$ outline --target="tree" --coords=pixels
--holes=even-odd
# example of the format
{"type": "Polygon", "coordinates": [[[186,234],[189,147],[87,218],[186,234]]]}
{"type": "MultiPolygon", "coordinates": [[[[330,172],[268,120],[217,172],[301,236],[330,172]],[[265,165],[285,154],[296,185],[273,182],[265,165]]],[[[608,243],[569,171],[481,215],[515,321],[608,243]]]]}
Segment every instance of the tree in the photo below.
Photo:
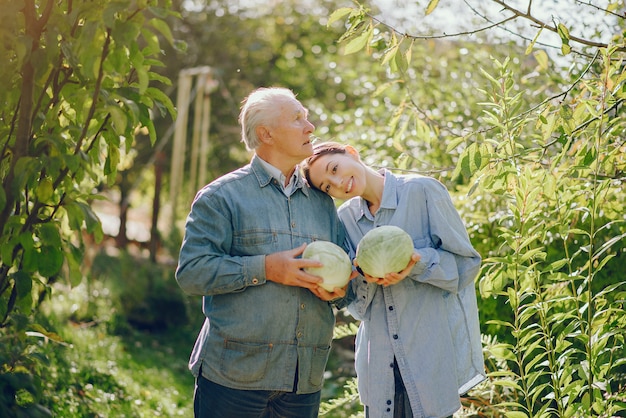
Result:
{"type": "Polygon", "coordinates": [[[146,129],[153,144],[157,136],[152,119],[154,112],[175,116],[175,111],[170,100],[158,87],[158,83],[169,84],[169,80],[156,74],[151,68],[160,66],[161,39],[174,42],[164,18],[170,15],[167,2],[102,0],[87,2],[36,0],[11,1],[1,0],[0,7],[3,23],[0,33],[0,56],[4,57],[0,75],[6,87],[0,91],[1,114],[0,121],[0,177],[2,181],[0,194],[0,415],[9,417],[24,413],[43,417],[47,412],[38,405],[44,361],[34,348],[37,338],[59,339],[57,335],[32,321],[39,305],[51,292],[51,285],[63,277],[71,287],[82,281],[81,256],[84,249],[83,234],[101,238],[101,225],[90,207],[90,201],[97,197],[97,187],[101,182],[110,183],[115,177],[120,159],[132,149],[135,136],[139,129],[146,129]]]}
{"type": "MultiPolygon", "coordinates": [[[[336,10],[330,21],[344,20],[346,29],[341,38],[344,53],[368,52],[388,69],[390,90],[383,93],[395,103],[388,131],[397,150],[394,163],[408,170],[420,165],[409,138],[418,137],[427,145],[446,136],[445,150],[452,165],[439,171],[441,179],[454,187],[470,225],[472,238],[485,258],[479,283],[484,307],[496,300],[496,311],[482,310],[486,328],[498,334],[486,337],[485,351],[490,374],[488,393],[502,400],[490,406],[482,397],[483,411],[514,417],[541,416],[613,416],[624,412],[624,348],[625,328],[624,299],[626,282],[615,272],[625,257],[626,228],[621,209],[625,203],[624,172],[626,168],[623,103],[625,96],[623,15],[616,13],[619,3],[610,1],[605,8],[579,1],[575,10],[592,21],[601,14],[611,17],[611,32],[601,37],[599,29],[585,38],[586,26],[566,25],[567,18],[556,13],[552,20],[543,20],[530,0],[525,7],[513,7],[512,2],[493,0],[501,12],[501,20],[487,21],[484,29],[501,28],[518,35],[508,24],[527,20],[536,33],[522,45],[510,43],[504,57],[491,59],[478,65],[484,82],[470,92],[482,109],[480,114],[467,114],[451,124],[445,121],[460,115],[457,111],[429,112],[417,105],[426,98],[412,93],[416,85],[415,67],[420,65],[416,53],[429,40],[452,35],[415,35],[394,28],[361,4],[336,10]],[[542,42],[545,31],[558,35],[558,55],[542,42]]],[[[454,37],[462,38],[480,33],[479,29],[459,32],[454,37]]],[[[439,1],[429,1],[425,15],[435,12],[439,1]]],[[[471,13],[487,16],[472,8],[471,13]]],[[[429,83],[428,76],[418,81],[429,83]]]]}

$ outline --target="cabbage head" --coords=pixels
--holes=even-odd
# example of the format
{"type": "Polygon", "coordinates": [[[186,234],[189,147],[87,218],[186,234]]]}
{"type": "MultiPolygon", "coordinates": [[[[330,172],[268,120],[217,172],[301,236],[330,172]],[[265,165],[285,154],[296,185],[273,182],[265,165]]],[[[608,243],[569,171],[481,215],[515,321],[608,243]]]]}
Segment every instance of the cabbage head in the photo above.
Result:
{"type": "Polygon", "coordinates": [[[385,225],[373,229],[367,232],[358,243],[356,253],[356,260],[359,267],[362,271],[375,278],[383,278],[387,273],[394,272],[398,272],[404,269],[408,264],[414,251],[413,242],[409,234],[399,227],[390,225],[385,225]]]}
{"type": "Polygon", "coordinates": [[[349,257],[343,249],[334,243],[327,241],[315,241],[307,245],[302,255],[303,258],[320,261],[323,265],[322,267],[310,267],[303,269],[308,273],[322,278],[324,282],[319,285],[331,293],[335,287],[343,288],[349,282],[352,269],[352,265],[349,257]]]}

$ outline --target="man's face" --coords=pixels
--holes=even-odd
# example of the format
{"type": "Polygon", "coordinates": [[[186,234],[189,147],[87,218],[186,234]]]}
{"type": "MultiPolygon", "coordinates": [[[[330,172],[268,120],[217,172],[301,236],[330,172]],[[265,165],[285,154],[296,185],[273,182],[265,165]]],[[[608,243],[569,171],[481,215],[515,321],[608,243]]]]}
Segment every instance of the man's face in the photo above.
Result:
{"type": "Polygon", "coordinates": [[[308,112],[298,100],[284,100],[277,104],[278,116],[272,124],[268,127],[272,140],[273,150],[285,158],[296,163],[301,161],[312,154],[312,145],[310,136],[316,127],[308,120],[308,112]]]}

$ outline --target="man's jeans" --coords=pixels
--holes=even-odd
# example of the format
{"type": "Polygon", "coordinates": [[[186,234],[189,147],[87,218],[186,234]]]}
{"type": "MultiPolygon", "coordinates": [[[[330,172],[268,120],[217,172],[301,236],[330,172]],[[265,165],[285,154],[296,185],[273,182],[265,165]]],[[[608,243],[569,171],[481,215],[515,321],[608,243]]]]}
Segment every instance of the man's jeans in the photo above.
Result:
{"type": "Polygon", "coordinates": [[[194,418],[317,418],[321,396],[321,391],[310,394],[297,394],[293,392],[284,392],[260,390],[240,390],[224,387],[208,380],[200,375],[196,380],[196,384],[194,396],[194,418]]]}

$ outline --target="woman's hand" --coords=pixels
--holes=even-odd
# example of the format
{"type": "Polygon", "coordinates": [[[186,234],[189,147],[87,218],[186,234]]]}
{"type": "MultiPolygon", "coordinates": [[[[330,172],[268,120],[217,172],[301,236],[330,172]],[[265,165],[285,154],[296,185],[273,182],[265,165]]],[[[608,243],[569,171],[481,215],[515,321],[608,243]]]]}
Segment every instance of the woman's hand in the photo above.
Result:
{"type": "Polygon", "coordinates": [[[357,269],[363,276],[368,283],[375,283],[379,285],[386,286],[392,285],[397,283],[401,281],[408,276],[415,264],[421,259],[420,255],[416,252],[414,252],[411,257],[408,264],[403,270],[399,272],[395,272],[387,273],[384,278],[377,278],[369,275],[363,272],[358,266],[356,259],[354,260],[354,264],[357,268],[357,269]]]}

